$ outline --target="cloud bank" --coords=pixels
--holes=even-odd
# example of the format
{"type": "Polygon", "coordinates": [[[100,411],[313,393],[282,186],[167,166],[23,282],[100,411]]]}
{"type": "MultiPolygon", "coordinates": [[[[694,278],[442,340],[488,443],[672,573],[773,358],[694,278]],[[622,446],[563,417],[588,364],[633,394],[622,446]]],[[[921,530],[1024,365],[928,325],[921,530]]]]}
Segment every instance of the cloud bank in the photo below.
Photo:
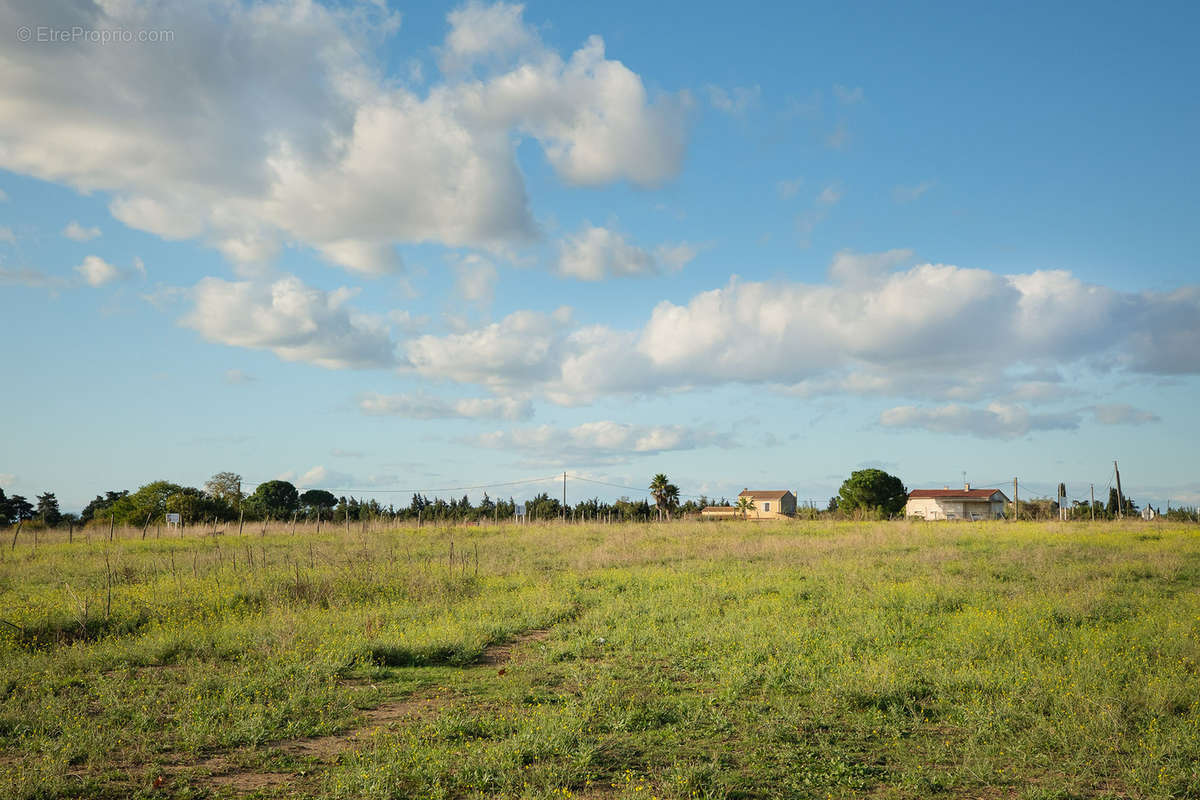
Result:
{"type": "MultiPolygon", "coordinates": [[[[451,13],[442,55],[443,77],[422,93],[385,78],[373,54],[399,26],[399,17],[378,4],[325,5],[299,0],[260,3],[219,0],[167,0],[152,4],[9,4],[0,8],[0,29],[34,26],[187,30],[168,45],[98,48],[84,42],[45,46],[16,43],[0,51],[0,168],[111,195],[110,210],[122,223],[170,239],[202,239],[253,274],[288,242],[310,246],[331,263],[368,277],[402,270],[395,244],[429,242],[451,246],[492,247],[527,241],[537,235],[514,150],[517,138],[533,139],[562,181],[578,186],[623,181],[656,187],[678,173],[686,145],[688,96],[649,92],[639,75],[606,55],[604,41],[593,35],[566,58],[545,45],[517,5],[472,3],[451,13]]],[[[75,224],[65,234],[86,241],[94,232],[75,224]]]]}

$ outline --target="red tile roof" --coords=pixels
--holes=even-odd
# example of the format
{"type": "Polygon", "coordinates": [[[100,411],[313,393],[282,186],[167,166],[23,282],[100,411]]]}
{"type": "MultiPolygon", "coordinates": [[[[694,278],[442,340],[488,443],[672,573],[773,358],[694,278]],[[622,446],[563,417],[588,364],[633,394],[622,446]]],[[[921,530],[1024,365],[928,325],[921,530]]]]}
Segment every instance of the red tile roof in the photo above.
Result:
{"type": "Polygon", "coordinates": [[[773,499],[781,499],[784,495],[789,493],[789,490],[775,491],[770,491],[750,490],[746,489],[739,493],[739,497],[746,496],[758,498],[773,499]]]}
{"type": "Polygon", "coordinates": [[[909,495],[910,499],[930,498],[935,499],[956,499],[989,500],[994,494],[999,493],[1007,501],[1007,497],[999,489],[944,489],[922,490],[912,490],[909,495]]]}

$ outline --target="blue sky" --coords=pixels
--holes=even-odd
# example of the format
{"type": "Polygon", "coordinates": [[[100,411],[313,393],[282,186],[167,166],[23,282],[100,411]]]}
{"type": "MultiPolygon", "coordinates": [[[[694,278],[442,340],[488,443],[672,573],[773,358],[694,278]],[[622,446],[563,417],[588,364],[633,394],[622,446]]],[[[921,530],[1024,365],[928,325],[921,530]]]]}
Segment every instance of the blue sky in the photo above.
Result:
{"type": "MultiPolygon", "coordinates": [[[[743,487],[788,488],[823,503],[852,469],[882,465],[913,488],[969,482],[1048,493],[1062,480],[1075,498],[1106,494],[1118,458],[1126,491],[1139,502],[1200,504],[1195,407],[1200,369],[1200,286],[1196,270],[1200,125],[1194,5],[1057,4],[1051,9],[888,3],[827,6],[660,4],[447,4],[164,1],[157,3],[15,3],[0,7],[0,322],[11,359],[0,407],[0,488],[27,496],[50,489],[72,510],[98,493],[165,478],[196,486],[221,469],[407,504],[406,490],[477,486],[562,473],[639,488],[664,471],[688,494],[733,495],[743,487]]],[[[621,489],[573,480],[569,496],[617,496],[621,489]]],[[[562,486],[550,482],[491,490],[520,497],[562,486]]]]}

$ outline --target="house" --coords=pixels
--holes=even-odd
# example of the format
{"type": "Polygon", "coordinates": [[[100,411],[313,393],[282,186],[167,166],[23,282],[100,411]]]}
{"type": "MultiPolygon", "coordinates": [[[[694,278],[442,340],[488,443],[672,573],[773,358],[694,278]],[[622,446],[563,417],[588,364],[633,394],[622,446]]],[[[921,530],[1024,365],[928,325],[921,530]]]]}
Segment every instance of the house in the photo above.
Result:
{"type": "Polygon", "coordinates": [[[755,511],[749,515],[761,519],[776,519],[794,516],[796,509],[796,496],[791,492],[786,490],[782,491],[751,490],[745,489],[739,494],[739,498],[748,497],[754,502],[755,511]]]}
{"type": "MultiPolygon", "coordinates": [[[[780,491],[752,490],[744,489],[738,497],[748,497],[754,502],[754,509],[747,514],[747,519],[758,520],[785,519],[794,516],[796,509],[796,496],[791,492],[786,490],[780,491]]],[[[729,519],[741,517],[741,513],[735,506],[710,506],[702,509],[701,516],[705,519],[729,519]]]]}
{"type": "Polygon", "coordinates": [[[927,490],[921,489],[910,491],[905,510],[905,516],[933,520],[983,520],[1003,518],[1009,498],[999,489],[972,489],[968,482],[963,489],[952,489],[948,488],[927,490]]]}

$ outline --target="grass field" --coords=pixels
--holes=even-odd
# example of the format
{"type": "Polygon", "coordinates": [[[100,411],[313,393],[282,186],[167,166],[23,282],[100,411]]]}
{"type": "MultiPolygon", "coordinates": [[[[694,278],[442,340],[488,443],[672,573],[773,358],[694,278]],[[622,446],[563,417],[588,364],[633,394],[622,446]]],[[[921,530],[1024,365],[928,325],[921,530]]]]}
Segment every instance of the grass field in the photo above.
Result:
{"type": "Polygon", "coordinates": [[[791,797],[1200,797],[1200,528],[1177,525],[824,523],[442,528],[150,539],[5,545],[0,572],[0,797],[425,797],[760,798],[791,797]]]}

